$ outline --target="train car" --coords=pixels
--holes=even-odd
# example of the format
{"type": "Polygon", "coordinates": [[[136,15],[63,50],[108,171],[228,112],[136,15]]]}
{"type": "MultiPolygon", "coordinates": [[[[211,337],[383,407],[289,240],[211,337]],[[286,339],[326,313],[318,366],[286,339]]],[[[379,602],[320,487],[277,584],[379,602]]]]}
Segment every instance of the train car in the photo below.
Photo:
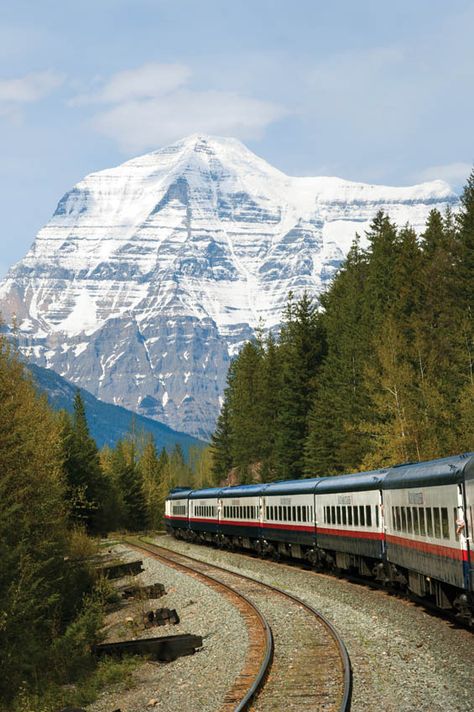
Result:
{"type": "Polygon", "coordinates": [[[315,491],[316,521],[316,546],[317,558],[321,563],[334,565],[337,569],[356,569],[361,575],[368,576],[373,574],[374,564],[383,560],[384,552],[384,524],[383,520],[381,486],[386,473],[383,469],[369,472],[323,478],[318,482],[315,491]]]}
{"type": "Polygon", "coordinates": [[[189,525],[189,534],[191,538],[204,542],[211,542],[216,541],[218,536],[219,516],[219,497],[221,490],[220,488],[209,488],[198,490],[192,490],[189,495],[189,505],[188,509],[189,525]]]}
{"type": "Polygon", "coordinates": [[[174,534],[177,538],[181,538],[188,529],[189,500],[189,496],[192,491],[190,488],[175,488],[171,490],[169,495],[165,502],[165,527],[168,533],[174,534]]]}
{"type": "Polygon", "coordinates": [[[263,505],[261,529],[263,550],[274,555],[282,554],[297,558],[305,558],[310,559],[315,545],[314,494],[318,479],[299,480],[270,483],[262,492],[263,505]]]}
{"type": "Polygon", "coordinates": [[[224,488],[220,490],[219,499],[219,538],[221,545],[237,545],[246,548],[258,548],[254,545],[260,540],[261,500],[261,493],[265,486],[255,484],[253,485],[244,485],[224,488]]]}
{"type": "Polygon", "coordinates": [[[469,544],[469,534],[471,527],[474,469],[474,456],[470,454],[395,467],[389,471],[383,483],[386,526],[387,561],[405,574],[409,590],[422,597],[431,598],[439,608],[449,609],[453,607],[465,612],[472,607],[473,575],[473,562],[469,544]]]}

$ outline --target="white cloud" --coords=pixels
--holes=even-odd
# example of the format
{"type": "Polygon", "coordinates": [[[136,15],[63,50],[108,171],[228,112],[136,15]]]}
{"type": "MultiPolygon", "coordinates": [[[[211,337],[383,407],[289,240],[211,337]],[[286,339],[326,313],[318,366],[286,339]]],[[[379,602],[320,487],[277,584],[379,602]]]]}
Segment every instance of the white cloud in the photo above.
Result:
{"type": "Polygon", "coordinates": [[[192,75],[189,68],[181,64],[170,64],[148,63],[137,68],[119,72],[111,77],[109,81],[105,83],[99,92],[90,94],[81,95],[73,100],[72,104],[105,103],[117,103],[134,100],[155,98],[161,95],[177,89],[184,85],[192,75]]]}
{"type": "Polygon", "coordinates": [[[447,164],[439,165],[428,167],[414,175],[414,179],[418,181],[428,181],[438,179],[444,180],[454,186],[462,185],[466,180],[473,168],[472,164],[464,162],[454,162],[447,164]]]}
{"type": "Polygon", "coordinates": [[[96,94],[76,98],[75,103],[104,103],[110,105],[92,117],[92,124],[97,131],[116,141],[124,152],[138,152],[159,146],[195,132],[230,135],[243,139],[259,138],[267,126],[288,114],[285,108],[275,103],[245,96],[237,92],[218,90],[196,90],[188,86],[191,75],[190,68],[179,64],[146,64],[139,68],[120,72],[110,78],[96,94]]]}
{"type": "Polygon", "coordinates": [[[64,80],[64,76],[56,72],[47,70],[48,71],[32,72],[22,77],[10,79],[0,79],[0,106],[5,105],[9,106],[34,102],[43,98],[60,86],[64,80]]]}

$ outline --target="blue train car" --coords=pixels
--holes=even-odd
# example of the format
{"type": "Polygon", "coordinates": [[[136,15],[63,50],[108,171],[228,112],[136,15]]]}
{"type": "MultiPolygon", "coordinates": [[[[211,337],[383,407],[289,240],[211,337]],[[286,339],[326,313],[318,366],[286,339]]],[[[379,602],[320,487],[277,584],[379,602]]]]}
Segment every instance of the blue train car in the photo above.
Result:
{"type": "Polygon", "coordinates": [[[179,537],[183,535],[189,528],[188,518],[189,510],[189,497],[192,491],[190,488],[174,488],[171,491],[165,503],[165,526],[168,533],[172,533],[179,537]]]}
{"type": "Polygon", "coordinates": [[[381,486],[387,473],[384,469],[369,472],[322,478],[315,487],[316,513],[316,544],[322,560],[327,560],[327,552],[331,552],[331,556],[336,567],[343,569],[356,568],[362,575],[368,575],[372,572],[373,560],[382,560],[384,555],[384,541],[381,486]]]}
{"type": "Polygon", "coordinates": [[[189,495],[189,506],[188,510],[189,524],[189,530],[195,534],[200,541],[213,541],[217,539],[219,523],[219,513],[218,502],[221,488],[207,488],[199,490],[192,490],[189,495]]]}
{"type": "Polygon", "coordinates": [[[294,558],[305,558],[308,551],[313,549],[315,542],[315,525],[314,494],[318,479],[306,479],[302,480],[275,482],[267,485],[262,491],[263,504],[261,522],[261,529],[264,550],[289,555],[294,558]]]}
{"type": "Polygon", "coordinates": [[[238,544],[247,548],[254,548],[254,542],[260,538],[261,514],[261,493],[265,486],[255,484],[221,488],[219,495],[219,530],[221,543],[225,543],[237,540],[238,544]]]}
{"type": "Polygon", "coordinates": [[[457,589],[473,590],[472,573],[472,553],[470,549],[468,532],[470,528],[469,515],[472,515],[472,504],[469,500],[469,485],[474,479],[474,456],[471,454],[400,466],[391,468],[383,483],[386,529],[387,560],[403,572],[408,580],[408,588],[420,596],[432,596],[440,608],[459,607],[457,589]]]}

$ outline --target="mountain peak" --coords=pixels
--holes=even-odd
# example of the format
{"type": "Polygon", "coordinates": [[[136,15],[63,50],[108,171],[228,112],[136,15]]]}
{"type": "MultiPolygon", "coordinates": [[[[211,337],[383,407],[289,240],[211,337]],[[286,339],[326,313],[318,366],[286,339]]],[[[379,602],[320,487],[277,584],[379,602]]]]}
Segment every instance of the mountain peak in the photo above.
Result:
{"type": "Polygon", "coordinates": [[[8,324],[16,315],[21,349],[39,365],[52,368],[73,383],[91,390],[95,396],[168,424],[174,428],[205,438],[213,428],[230,358],[245,340],[251,337],[260,320],[269,328],[278,324],[289,292],[319,294],[328,284],[340,266],[356,232],[363,235],[376,211],[385,210],[398,225],[409,222],[420,232],[431,207],[443,209],[457,199],[446,184],[437,181],[407,188],[363,184],[332,177],[290,177],[273,167],[235,139],[198,133],[112,168],[88,175],[62,197],[50,222],[41,230],[26,257],[13,267],[0,287],[0,311],[8,324]]]}

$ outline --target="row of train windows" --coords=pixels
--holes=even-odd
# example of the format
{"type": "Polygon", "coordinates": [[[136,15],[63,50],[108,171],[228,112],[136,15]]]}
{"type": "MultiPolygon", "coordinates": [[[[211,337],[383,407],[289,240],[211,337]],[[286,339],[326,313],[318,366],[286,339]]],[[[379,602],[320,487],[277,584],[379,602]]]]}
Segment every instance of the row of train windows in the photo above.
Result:
{"type": "Polygon", "coordinates": [[[217,507],[208,505],[194,505],[194,517],[215,517],[217,512],[217,507]]]}
{"type": "MultiPolygon", "coordinates": [[[[360,505],[358,506],[324,506],[324,523],[327,524],[349,526],[364,526],[371,527],[373,519],[372,516],[372,507],[369,505],[360,505]]],[[[375,526],[379,528],[379,511],[377,506],[375,506],[375,526]]]]}
{"type": "Polygon", "coordinates": [[[310,522],[313,522],[313,506],[304,505],[302,506],[272,506],[266,506],[266,519],[276,521],[310,522]]]}
{"type": "MultiPolygon", "coordinates": [[[[445,507],[440,508],[436,507],[431,508],[419,507],[392,506],[392,518],[393,526],[395,531],[423,536],[448,539],[450,538],[449,528],[448,509],[445,507]]],[[[455,514],[456,519],[456,509],[455,514]]]]}
{"type": "Polygon", "coordinates": [[[257,506],[244,506],[224,505],[224,518],[235,519],[245,519],[252,520],[257,518],[257,506]]]}
{"type": "Polygon", "coordinates": [[[178,516],[186,515],[186,505],[173,505],[172,508],[172,514],[178,516]]]}

